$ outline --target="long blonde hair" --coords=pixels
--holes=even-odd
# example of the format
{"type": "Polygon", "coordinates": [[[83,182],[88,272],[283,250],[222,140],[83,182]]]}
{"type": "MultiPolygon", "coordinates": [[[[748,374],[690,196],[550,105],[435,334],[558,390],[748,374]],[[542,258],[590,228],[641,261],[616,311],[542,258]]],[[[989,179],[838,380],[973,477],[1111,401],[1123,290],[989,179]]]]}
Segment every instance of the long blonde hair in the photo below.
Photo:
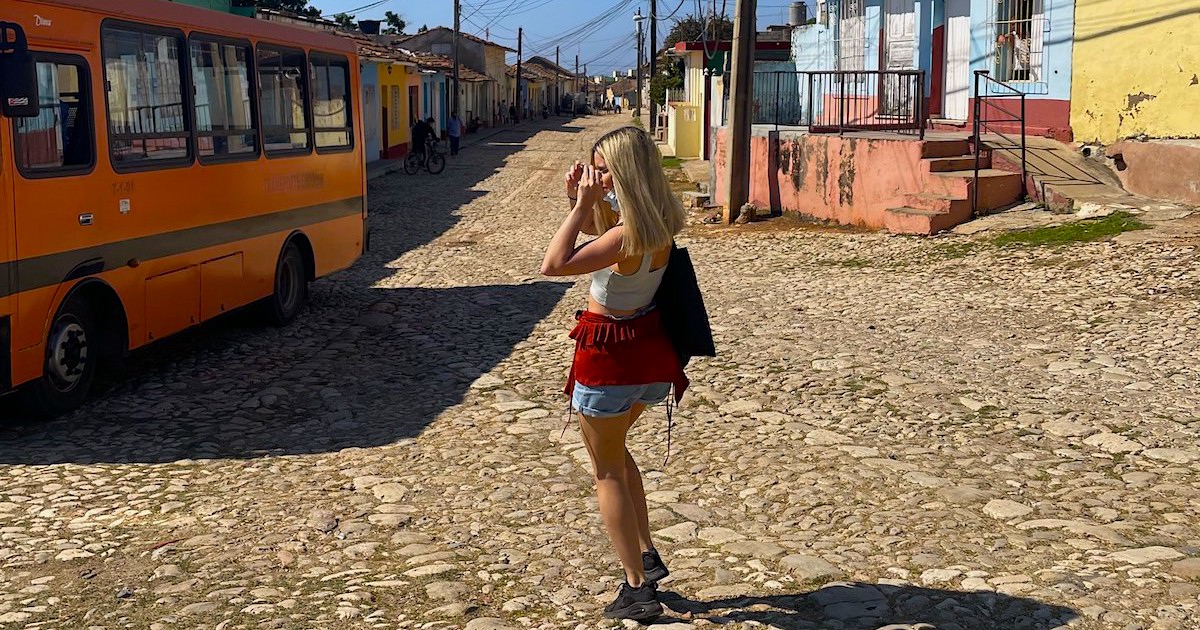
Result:
{"type": "MultiPolygon", "coordinates": [[[[624,229],[622,237],[622,253],[628,257],[667,248],[685,224],[686,216],[681,202],[670,188],[661,164],[661,154],[648,134],[639,127],[625,126],[605,134],[593,146],[592,164],[597,153],[603,158],[612,177],[624,229]]],[[[602,233],[614,226],[615,216],[597,207],[594,211],[595,223],[602,233]]]]}

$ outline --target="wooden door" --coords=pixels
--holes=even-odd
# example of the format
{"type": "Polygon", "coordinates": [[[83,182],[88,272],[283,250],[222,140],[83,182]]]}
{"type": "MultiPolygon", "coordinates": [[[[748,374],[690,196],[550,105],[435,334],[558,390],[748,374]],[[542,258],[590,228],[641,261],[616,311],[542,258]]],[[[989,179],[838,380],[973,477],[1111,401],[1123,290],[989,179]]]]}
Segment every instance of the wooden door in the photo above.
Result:
{"type": "Polygon", "coordinates": [[[945,55],[943,104],[943,117],[953,120],[967,120],[969,107],[971,86],[970,59],[971,22],[970,11],[971,0],[946,0],[945,55]]]}

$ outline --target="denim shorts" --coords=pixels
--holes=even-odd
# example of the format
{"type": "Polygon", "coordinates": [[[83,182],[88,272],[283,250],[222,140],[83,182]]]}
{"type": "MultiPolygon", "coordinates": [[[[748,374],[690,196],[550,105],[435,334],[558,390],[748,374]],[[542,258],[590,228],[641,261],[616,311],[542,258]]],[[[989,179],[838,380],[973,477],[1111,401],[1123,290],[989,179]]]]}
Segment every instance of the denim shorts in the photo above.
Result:
{"type": "Polygon", "coordinates": [[[588,417],[600,418],[620,416],[630,410],[636,402],[649,406],[661,402],[669,395],[672,383],[664,382],[636,385],[611,385],[590,387],[576,382],[572,394],[572,407],[578,412],[588,417]]]}

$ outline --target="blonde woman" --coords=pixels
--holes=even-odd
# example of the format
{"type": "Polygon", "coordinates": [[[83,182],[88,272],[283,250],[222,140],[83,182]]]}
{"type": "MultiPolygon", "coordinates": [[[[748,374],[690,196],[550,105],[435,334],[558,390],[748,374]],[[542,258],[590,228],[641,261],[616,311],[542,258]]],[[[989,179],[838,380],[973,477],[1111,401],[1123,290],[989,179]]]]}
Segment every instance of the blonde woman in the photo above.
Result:
{"type": "Polygon", "coordinates": [[[627,432],[646,407],[665,400],[674,386],[674,402],[678,403],[688,382],[652,302],[670,256],[673,238],[684,227],[685,212],[666,181],[659,152],[646,132],[635,127],[622,127],[601,137],[594,145],[589,166],[577,163],[566,174],[567,193],[575,205],[549,244],[541,270],[547,276],[592,275],[587,310],[577,313],[578,324],[570,335],[577,345],[566,388],[579,418],[583,439],[592,461],[601,516],[626,575],[614,601],[604,609],[605,618],[647,620],[662,614],[655,587],[668,573],[650,537],[646,502],[640,471],[625,445],[627,432]],[[598,236],[579,247],[575,246],[580,232],[598,236]]]}

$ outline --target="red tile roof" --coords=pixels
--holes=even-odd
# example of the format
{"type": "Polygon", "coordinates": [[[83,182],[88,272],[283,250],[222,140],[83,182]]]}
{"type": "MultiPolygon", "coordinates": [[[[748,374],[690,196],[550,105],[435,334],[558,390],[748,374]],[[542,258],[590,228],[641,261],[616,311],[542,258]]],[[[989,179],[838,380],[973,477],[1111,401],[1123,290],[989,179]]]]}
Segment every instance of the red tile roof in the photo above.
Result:
{"type": "MultiPolygon", "coordinates": [[[[444,74],[448,77],[452,75],[454,66],[453,59],[445,56],[432,53],[405,51],[414,57],[418,66],[424,69],[435,70],[444,74]]],[[[459,64],[459,81],[474,82],[484,82],[492,79],[488,76],[459,64]]]]}

